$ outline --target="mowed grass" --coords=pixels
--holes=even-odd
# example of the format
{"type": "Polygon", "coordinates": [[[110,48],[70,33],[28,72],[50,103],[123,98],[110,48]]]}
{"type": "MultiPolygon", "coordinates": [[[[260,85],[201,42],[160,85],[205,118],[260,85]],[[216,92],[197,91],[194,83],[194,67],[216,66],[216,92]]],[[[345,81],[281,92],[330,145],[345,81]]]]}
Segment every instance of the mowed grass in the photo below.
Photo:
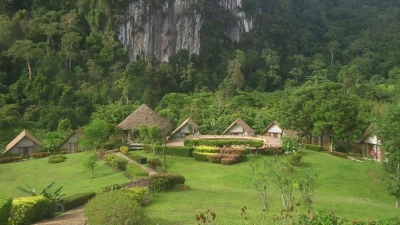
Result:
{"type": "Polygon", "coordinates": [[[0,195],[12,197],[26,196],[27,195],[17,189],[17,186],[25,188],[29,185],[38,192],[39,192],[48,185],[53,182],[56,182],[50,191],[55,191],[58,187],[63,186],[62,193],[66,194],[66,196],[77,193],[90,192],[99,192],[103,187],[114,184],[122,184],[128,182],[129,180],[122,171],[117,171],[104,164],[104,161],[99,161],[94,173],[96,177],[91,179],[91,172],[85,169],[82,164],[94,153],[89,151],[84,153],[67,154],[67,160],[61,163],[53,164],[48,163],[48,158],[36,159],[32,159],[21,162],[4,164],[0,164],[0,195]]]}
{"type": "MultiPolygon", "coordinates": [[[[261,210],[262,206],[257,193],[254,188],[254,180],[249,161],[227,166],[196,161],[195,159],[167,156],[167,171],[184,175],[186,179],[186,184],[190,186],[192,190],[181,192],[172,192],[160,194],[154,194],[151,203],[146,208],[150,217],[154,219],[154,224],[176,225],[185,224],[198,224],[195,220],[195,215],[208,209],[216,213],[216,224],[239,224],[244,223],[244,218],[241,214],[241,208],[247,206],[248,224],[261,224],[261,210]]],[[[316,189],[314,199],[314,212],[327,212],[332,211],[338,216],[343,218],[368,221],[372,218],[377,219],[387,219],[400,214],[394,207],[394,199],[387,194],[382,177],[381,164],[369,161],[361,162],[338,158],[325,153],[318,153],[304,150],[303,165],[296,170],[300,172],[310,169],[318,175],[316,179],[316,189]]],[[[280,214],[282,207],[280,196],[277,188],[272,184],[268,189],[271,201],[271,209],[268,215],[268,224],[273,224],[270,219],[271,216],[280,214]]],[[[264,159],[273,160],[273,156],[258,156],[257,158],[260,162],[264,159]]],[[[300,194],[296,189],[295,194],[295,202],[300,201],[300,194]]],[[[298,206],[295,213],[305,213],[304,208],[298,206]]],[[[286,161],[286,156],[279,156],[279,160],[286,161]]]]}

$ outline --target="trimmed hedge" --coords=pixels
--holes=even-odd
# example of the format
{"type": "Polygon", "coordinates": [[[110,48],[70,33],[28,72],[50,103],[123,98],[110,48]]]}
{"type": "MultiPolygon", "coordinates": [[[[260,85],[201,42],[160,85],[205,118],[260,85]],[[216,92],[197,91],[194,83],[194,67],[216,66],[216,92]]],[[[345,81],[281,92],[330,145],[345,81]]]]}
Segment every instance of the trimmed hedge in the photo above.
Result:
{"type": "Polygon", "coordinates": [[[33,222],[45,219],[50,218],[56,210],[57,205],[56,200],[51,198],[47,198],[43,196],[33,196],[29,197],[25,197],[17,198],[13,199],[11,211],[9,221],[9,225],[21,225],[32,224],[33,222]]]}
{"type": "Polygon", "coordinates": [[[129,158],[133,159],[135,161],[140,164],[146,164],[147,162],[147,158],[139,155],[135,153],[128,152],[127,154],[129,158]]]}
{"type": "Polygon", "coordinates": [[[182,175],[172,174],[168,173],[165,173],[161,174],[157,174],[150,176],[149,180],[150,180],[149,190],[152,192],[156,193],[165,192],[172,189],[173,188],[177,185],[184,184],[186,180],[185,179],[182,175]]]}
{"type": "Polygon", "coordinates": [[[348,155],[345,153],[334,151],[330,151],[329,154],[337,157],[344,158],[348,158],[348,155]]]}
{"type": "Polygon", "coordinates": [[[85,193],[79,193],[66,197],[63,198],[63,202],[64,210],[70,210],[86,204],[89,200],[93,198],[96,194],[95,192],[89,192],[85,193]]]}
{"type": "Polygon", "coordinates": [[[221,164],[224,165],[231,165],[236,163],[236,161],[234,157],[226,157],[221,159],[221,164]]]}
{"type": "Polygon", "coordinates": [[[212,146],[224,147],[225,146],[244,146],[255,147],[259,147],[263,146],[264,142],[263,140],[248,140],[228,139],[217,139],[219,140],[213,139],[185,139],[184,141],[184,145],[187,146],[197,146],[201,145],[212,146]]]}
{"type": "Polygon", "coordinates": [[[7,224],[8,222],[9,217],[12,205],[12,198],[2,197],[0,197],[0,224],[7,224]]]}
{"type": "MultiPolygon", "coordinates": [[[[167,155],[185,157],[192,157],[193,155],[194,148],[189,146],[166,146],[165,149],[165,154],[167,155]]],[[[163,147],[164,146],[156,146],[156,154],[162,155],[163,147]]]]}
{"type": "Polygon", "coordinates": [[[127,194],[127,196],[128,196],[140,205],[144,205],[145,201],[146,203],[146,198],[149,191],[149,188],[145,187],[135,187],[131,188],[126,188],[119,190],[127,194]]]}
{"type": "Polygon", "coordinates": [[[36,159],[41,158],[47,157],[52,153],[48,152],[36,152],[32,153],[32,158],[36,159]]]}
{"type": "Polygon", "coordinates": [[[63,162],[68,158],[64,155],[51,155],[48,160],[48,163],[59,163],[63,162]]]}
{"type": "Polygon", "coordinates": [[[305,144],[304,147],[306,150],[317,151],[315,152],[320,152],[324,150],[323,147],[323,146],[309,144],[305,144]]]}
{"type": "Polygon", "coordinates": [[[135,164],[127,164],[126,166],[126,170],[128,174],[135,178],[136,177],[146,177],[148,176],[148,172],[144,170],[139,166],[135,164]]]}
{"type": "Polygon", "coordinates": [[[152,158],[154,159],[149,159],[148,162],[147,161],[149,167],[153,169],[156,169],[157,167],[161,167],[161,163],[160,159],[152,158]]]}
{"type": "Polygon", "coordinates": [[[126,166],[128,162],[127,160],[118,156],[114,154],[107,154],[103,156],[103,158],[106,164],[110,166],[115,169],[122,170],[126,170],[126,166]]]}
{"type": "Polygon", "coordinates": [[[195,149],[196,152],[211,153],[218,153],[220,152],[220,148],[219,147],[207,146],[202,145],[200,146],[196,146],[195,149]]]}
{"type": "Polygon", "coordinates": [[[219,153],[210,153],[202,152],[194,151],[193,154],[193,158],[198,161],[202,161],[206,162],[210,161],[210,157],[214,155],[219,155],[219,153]]]}
{"type": "Polygon", "coordinates": [[[18,156],[13,156],[11,157],[6,157],[0,158],[0,164],[15,162],[23,160],[22,159],[22,157],[18,156]]]}

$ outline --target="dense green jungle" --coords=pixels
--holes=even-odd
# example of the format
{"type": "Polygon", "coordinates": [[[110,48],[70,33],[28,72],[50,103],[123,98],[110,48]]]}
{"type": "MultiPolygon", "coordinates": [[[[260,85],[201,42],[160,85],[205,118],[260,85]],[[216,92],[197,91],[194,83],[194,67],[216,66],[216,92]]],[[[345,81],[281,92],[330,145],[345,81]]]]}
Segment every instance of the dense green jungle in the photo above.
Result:
{"type": "MultiPolygon", "coordinates": [[[[345,149],[362,134],[371,122],[378,122],[385,114],[387,108],[394,107],[398,100],[400,77],[400,1],[386,0],[243,0],[241,9],[248,14],[257,13],[256,28],[244,34],[240,42],[231,41],[221,30],[226,12],[218,7],[216,1],[197,1],[206,18],[201,31],[201,53],[189,55],[188,51],[182,50],[169,58],[167,63],[156,62],[150,55],[147,60],[130,60],[127,51],[118,41],[118,27],[124,16],[129,0],[0,0],[0,150],[23,129],[30,130],[41,139],[52,139],[55,133],[81,128],[98,118],[109,123],[110,141],[118,138],[114,126],[144,102],[175,125],[189,117],[199,124],[202,133],[219,134],[239,116],[259,134],[273,120],[279,121],[283,127],[298,130],[305,134],[328,134],[335,138],[336,148],[341,143],[345,149]]],[[[153,4],[161,4],[166,0],[151,0],[153,4]]]]}

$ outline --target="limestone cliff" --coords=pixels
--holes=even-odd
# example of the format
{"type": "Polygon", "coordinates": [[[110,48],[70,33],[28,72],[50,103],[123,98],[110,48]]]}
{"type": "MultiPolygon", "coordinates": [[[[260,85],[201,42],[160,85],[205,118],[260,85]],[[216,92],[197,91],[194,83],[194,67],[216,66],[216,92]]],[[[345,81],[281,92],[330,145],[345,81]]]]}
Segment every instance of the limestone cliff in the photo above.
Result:
{"type": "MultiPolygon", "coordinates": [[[[201,43],[201,31],[206,15],[203,10],[202,3],[210,0],[137,0],[130,3],[126,11],[124,23],[120,27],[120,32],[119,39],[126,47],[129,52],[129,56],[131,60],[139,59],[145,59],[150,55],[154,56],[157,61],[166,62],[168,58],[183,49],[187,49],[190,54],[199,54],[201,43]]],[[[232,41],[239,42],[242,33],[247,32],[253,28],[254,18],[245,14],[241,9],[242,0],[217,0],[217,6],[221,12],[229,12],[230,17],[226,17],[228,21],[222,21],[227,25],[220,31],[225,33],[232,41]]]]}

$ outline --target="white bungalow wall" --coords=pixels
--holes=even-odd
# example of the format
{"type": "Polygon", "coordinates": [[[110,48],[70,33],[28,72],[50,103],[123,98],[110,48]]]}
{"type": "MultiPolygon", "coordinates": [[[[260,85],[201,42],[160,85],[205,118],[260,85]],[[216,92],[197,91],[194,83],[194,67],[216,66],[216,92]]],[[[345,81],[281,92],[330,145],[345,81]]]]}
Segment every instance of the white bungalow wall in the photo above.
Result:
{"type": "Polygon", "coordinates": [[[231,135],[239,135],[237,134],[243,135],[247,135],[249,134],[245,131],[244,130],[242,127],[236,124],[234,125],[233,125],[227,133],[231,135]]]}
{"type": "Polygon", "coordinates": [[[269,136],[272,136],[277,138],[281,138],[282,136],[282,132],[283,132],[281,128],[275,124],[271,126],[268,130],[268,132],[267,130],[269,136]]]}

